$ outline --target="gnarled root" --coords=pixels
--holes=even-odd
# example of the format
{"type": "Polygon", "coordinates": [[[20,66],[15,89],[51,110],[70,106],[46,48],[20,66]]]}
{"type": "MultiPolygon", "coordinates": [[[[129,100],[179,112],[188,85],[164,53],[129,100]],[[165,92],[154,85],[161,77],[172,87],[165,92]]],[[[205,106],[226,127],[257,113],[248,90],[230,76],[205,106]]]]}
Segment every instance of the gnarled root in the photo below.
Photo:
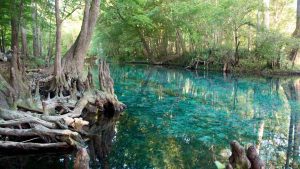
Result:
{"type": "Polygon", "coordinates": [[[229,159],[229,163],[226,165],[226,169],[265,169],[265,167],[264,163],[260,158],[254,146],[250,146],[247,150],[247,154],[244,148],[236,141],[233,141],[230,143],[232,154],[229,159]]]}
{"type": "Polygon", "coordinates": [[[26,146],[26,149],[30,149],[30,145],[33,149],[39,146],[43,148],[42,144],[46,145],[43,147],[51,147],[52,143],[67,143],[69,146],[78,148],[83,147],[84,142],[82,136],[89,134],[89,129],[84,128],[90,123],[82,118],[81,119],[82,113],[93,107],[94,110],[101,113],[108,118],[124,110],[125,105],[118,101],[115,97],[110,94],[105,93],[101,91],[94,90],[92,91],[85,92],[81,98],[76,102],[72,100],[67,101],[65,98],[61,103],[57,97],[44,102],[49,106],[43,109],[47,111],[48,108],[56,110],[60,109],[51,115],[40,114],[35,111],[31,111],[9,110],[0,108],[0,135],[2,136],[4,145],[0,148],[9,148],[15,146],[15,148],[22,148],[22,145],[26,146]],[[33,137],[37,137],[40,139],[34,139],[38,142],[28,142],[31,144],[18,144],[17,142],[26,140],[33,137]],[[108,104],[112,106],[107,107],[108,104]],[[6,143],[7,140],[11,141],[6,143]]]}
{"type": "MultiPolygon", "coordinates": [[[[89,156],[85,148],[85,141],[91,141],[98,136],[102,138],[112,139],[113,137],[109,132],[113,133],[113,128],[116,120],[119,115],[126,107],[123,103],[119,102],[114,94],[113,82],[109,74],[109,67],[105,62],[101,62],[99,69],[100,90],[92,89],[93,85],[92,73],[89,73],[87,80],[83,82],[76,77],[69,77],[65,74],[58,76],[50,75],[46,77],[38,72],[29,72],[31,79],[31,85],[32,93],[35,93],[34,106],[32,104],[26,105],[20,103],[16,105],[17,110],[9,110],[4,108],[0,108],[0,149],[34,150],[58,148],[76,148],[78,151],[74,168],[89,168],[89,156]],[[103,134],[105,130],[109,131],[108,134],[103,134]],[[94,115],[95,119],[90,115],[94,115]]],[[[101,162],[108,153],[109,149],[109,145],[102,142],[101,146],[94,145],[97,148],[103,148],[99,155],[100,149],[97,155],[101,162]]],[[[11,86],[7,85],[5,94],[15,91],[11,86]]]]}

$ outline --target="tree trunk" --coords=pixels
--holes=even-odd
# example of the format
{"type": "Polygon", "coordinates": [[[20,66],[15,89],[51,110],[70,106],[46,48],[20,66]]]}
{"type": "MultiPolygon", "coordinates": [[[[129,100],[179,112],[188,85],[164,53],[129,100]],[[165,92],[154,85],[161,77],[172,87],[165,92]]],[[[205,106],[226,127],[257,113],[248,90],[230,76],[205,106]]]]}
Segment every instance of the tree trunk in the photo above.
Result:
{"type": "Polygon", "coordinates": [[[11,49],[12,49],[14,54],[18,54],[19,47],[18,42],[18,36],[19,28],[17,18],[18,17],[14,15],[16,14],[12,14],[11,19],[11,49]]]}
{"type": "Polygon", "coordinates": [[[49,32],[48,45],[48,49],[47,54],[45,60],[46,58],[46,66],[48,67],[50,65],[50,61],[52,56],[53,46],[53,41],[51,39],[52,34],[51,23],[51,17],[50,19],[49,28],[49,32]]]}
{"type": "Polygon", "coordinates": [[[0,34],[1,32],[0,37],[0,52],[3,53],[4,53],[3,50],[2,35],[1,37],[2,32],[2,28],[0,31],[1,31],[0,34]]]}
{"type": "Polygon", "coordinates": [[[270,10],[269,12],[270,8],[270,0],[265,0],[263,1],[264,3],[264,25],[267,31],[268,30],[270,29],[270,10]]]}
{"type": "Polygon", "coordinates": [[[40,56],[39,49],[38,33],[38,29],[37,16],[37,5],[35,1],[32,9],[32,16],[33,22],[32,26],[33,32],[33,55],[34,57],[38,57],[40,56]]]}
{"type": "Polygon", "coordinates": [[[7,52],[5,50],[6,45],[5,40],[5,27],[2,27],[1,32],[1,43],[2,47],[1,45],[2,48],[0,49],[2,53],[3,53],[7,52]]]}
{"type": "Polygon", "coordinates": [[[177,29],[176,32],[176,43],[179,43],[176,45],[176,49],[178,47],[180,48],[175,51],[177,51],[176,54],[181,56],[181,55],[185,53],[186,51],[185,43],[182,35],[182,31],[179,29],[177,29]]]}
{"type": "Polygon", "coordinates": [[[257,32],[259,32],[261,28],[260,29],[261,25],[260,17],[261,15],[261,13],[258,9],[257,14],[257,32]]]}
{"type": "MultiPolygon", "coordinates": [[[[292,35],[293,36],[296,38],[300,38],[300,0],[297,0],[297,6],[296,21],[296,26],[295,30],[292,35]]],[[[294,67],[296,61],[298,65],[298,61],[300,64],[299,57],[299,48],[296,48],[292,50],[290,54],[290,59],[292,62],[292,67],[294,67]]]]}
{"type": "Polygon", "coordinates": [[[28,51],[27,38],[26,29],[23,27],[21,27],[21,33],[22,47],[21,49],[22,55],[23,56],[26,58],[28,57],[28,51]]]}
{"type": "MultiPolygon", "coordinates": [[[[16,14],[12,13],[11,16],[11,47],[13,50],[13,52],[11,64],[11,70],[10,75],[11,85],[12,87],[15,91],[16,96],[13,97],[18,98],[20,98],[26,95],[29,90],[28,91],[28,87],[23,81],[22,75],[24,71],[20,61],[19,54],[19,44],[18,40],[19,24],[19,18],[16,17],[18,17],[16,14]]],[[[21,9],[17,7],[17,3],[14,1],[12,4],[12,8],[15,12],[16,11],[21,9]]]]}
{"type": "Polygon", "coordinates": [[[25,58],[29,57],[28,56],[28,55],[27,38],[25,26],[24,11],[24,2],[25,1],[21,0],[20,5],[20,15],[19,17],[20,21],[19,26],[20,24],[21,38],[22,45],[21,48],[21,56],[25,58]]]}
{"type": "Polygon", "coordinates": [[[38,27],[38,44],[39,50],[38,51],[40,56],[42,56],[43,52],[43,43],[42,36],[43,38],[42,33],[42,31],[40,27],[38,27]]]}
{"type": "MultiPolygon", "coordinates": [[[[54,42],[49,39],[48,49],[46,61],[47,62],[47,66],[51,65],[50,64],[50,61],[52,57],[54,42]]],[[[51,33],[48,34],[51,35],[51,33]]]]}
{"type": "Polygon", "coordinates": [[[293,31],[293,36],[299,38],[300,36],[300,0],[297,0],[297,6],[296,21],[296,27],[294,33],[293,31]]]}
{"type": "Polygon", "coordinates": [[[64,73],[68,74],[71,77],[77,78],[81,81],[83,81],[82,72],[83,72],[84,64],[84,59],[86,54],[92,37],[93,31],[97,21],[99,13],[99,9],[100,5],[99,0],[92,0],[92,2],[89,1],[91,0],[85,0],[85,4],[84,15],[83,19],[80,33],[75,42],[67,52],[64,57],[62,61],[63,69],[64,73]]]}
{"type": "Polygon", "coordinates": [[[60,17],[60,11],[59,0],[55,0],[55,8],[56,26],[56,48],[55,61],[54,70],[54,74],[56,77],[60,77],[62,73],[61,62],[61,22],[62,24],[60,17]]]}
{"type": "Polygon", "coordinates": [[[149,60],[152,62],[153,62],[153,54],[148,43],[147,42],[143,32],[139,31],[138,30],[139,34],[143,47],[144,50],[143,51],[144,54],[147,58],[149,60]]]}
{"type": "Polygon", "coordinates": [[[239,64],[239,48],[240,42],[238,36],[238,29],[236,25],[235,24],[234,37],[235,50],[234,55],[234,61],[233,66],[235,66],[239,64]]]}

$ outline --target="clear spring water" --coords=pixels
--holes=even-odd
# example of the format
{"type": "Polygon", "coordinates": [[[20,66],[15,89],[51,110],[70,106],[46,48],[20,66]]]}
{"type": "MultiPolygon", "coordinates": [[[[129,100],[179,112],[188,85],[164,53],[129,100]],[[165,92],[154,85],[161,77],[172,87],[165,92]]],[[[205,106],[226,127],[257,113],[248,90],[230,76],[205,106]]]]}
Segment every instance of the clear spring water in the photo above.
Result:
{"type": "Polygon", "coordinates": [[[248,76],[240,77],[235,77],[231,75],[225,76],[221,73],[201,72],[190,72],[185,70],[171,69],[160,67],[129,65],[125,66],[111,66],[112,75],[115,81],[115,88],[119,99],[128,105],[128,109],[118,124],[115,142],[110,157],[110,166],[116,168],[216,168],[216,161],[224,164],[228,158],[229,141],[237,140],[245,146],[253,143],[259,147],[261,157],[267,164],[267,168],[285,168],[287,154],[289,154],[289,167],[298,168],[300,163],[299,151],[300,139],[300,101],[291,97],[300,95],[300,89],[293,90],[297,79],[293,78],[268,78],[248,76]],[[289,130],[291,124],[294,130],[290,134],[290,147],[288,150],[289,140],[289,130]]]}
{"type": "MultiPolygon", "coordinates": [[[[274,77],[268,78],[249,76],[236,76],[210,72],[190,72],[185,70],[141,65],[111,65],[111,74],[115,82],[115,88],[118,99],[127,104],[128,108],[117,124],[115,137],[109,159],[110,168],[130,168],[134,169],[153,168],[175,168],[216,169],[216,162],[221,166],[227,161],[229,154],[229,142],[236,139],[244,146],[255,144],[259,148],[261,157],[266,163],[268,168],[291,168],[298,169],[300,164],[299,146],[300,142],[300,91],[298,78],[274,77]]],[[[38,169],[47,168],[51,169],[66,168],[71,168],[72,162],[66,162],[73,159],[73,155],[31,155],[33,156],[0,157],[0,168],[25,168],[38,169]]],[[[98,76],[95,68],[94,77],[98,76]]],[[[92,168],[99,168],[98,164],[92,168]]]]}

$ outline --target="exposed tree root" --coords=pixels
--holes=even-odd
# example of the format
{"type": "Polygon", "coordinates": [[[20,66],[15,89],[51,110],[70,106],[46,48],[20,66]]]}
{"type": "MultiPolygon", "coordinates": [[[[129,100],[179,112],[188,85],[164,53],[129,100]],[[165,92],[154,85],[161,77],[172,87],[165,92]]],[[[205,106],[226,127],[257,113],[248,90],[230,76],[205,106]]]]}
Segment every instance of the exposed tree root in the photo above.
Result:
{"type": "MultiPolygon", "coordinates": [[[[113,83],[109,73],[109,67],[105,62],[101,62],[99,69],[100,90],[93,89],[93,80],[90,72],[87,79],[84,83],[74,78],[70,78],[64,75],[62,79],[56,79],[53,75],[45,77],[36,72],[32,72],[35,78],[31,81],[32,94],[35,98],[33,103],[29,106],[21,103],[17,104],[16,109],[0,108],[0,149],[36,150],[39,149],[64,148],[74,148],[78,150],[78,156],[75,162],[75,168],[88,168],[89,157],[85,148],[85,141],[91,140],[97,136],[106,136],[103,132],[105,130],[113,131],[114,122],[116,117],[127,107],[124,104],[118,101],[114,94],[113,83]],[[88,116],[94,116],[92,119],[88,116]],[[83,161],[88,162],[83,164],[83,161]]],[[[15,89],[8,84],[5,80],[0,83],[4,87],[2,92],[9,96],[9,93],[14,94],[15,89]]],[[[101,141],[103,151],[102,155],[96,155],[102,159],[108,152],[108,146],[101,141]]],[[[4,77],[0,76],[0,81],[4,77]]],[[[107,138],[111,138],[108,134],[107,138]]]]}
{"type": "Polygon", "coordinates": [[[31,150],[49,149],[58,148],[58,149],[65,148],[69,148],[69,145],[66,143],[61,142],[57,143],[24,143],[20,142],[6,141],[0,141],[0,148],[5,149],[14,149],[31,150]]]}
{"type": "Polygon", "coordinates": [[[260,158],[255,147],[254,146],[250,146],[245,152],[244,146],[243,148],[237,141],[233,141],[230,143],[232,154],[229,159],[229,163],[226,165],[226,169],[265,169],[265,165],[263,161],[260,158]]]}
{"type": "MultiPolygon", "coordinates": [[[[90,123],[80,118],[79,118],[86,107],[91,110],[91,106],[98,110],[102,111],[103,114],[109,117],[111,113],[118,113],[124,110],[125,106],[117,100],[110,94],[105,93],[101,91],[90,91],[84,93],[83,97],[74,104],[76,105],[71,105],[72,101],[70,102],[65,102],[66,106],[63,103],[57,104],[55,108],[59,107],[64,110],[62,115],[55,114],[51,115],[37,114],[36,111],[26,111],[28,112],[8,110],[0,108],[0,126],[6,128],[0,128],[0,136],[12,136],[23,137],[35,136],[48,137],[55,138],[57,141],[69,143],[71,146],[80,147],[82,142],[83,142],[81,138],[79,133],[88,133],[88,131],[84,131],[82,128],[90,123]],[[105,106],[109,104],[113,105],[111,106],[109,111],[105,106]],[[64,107],[74,107],[73,110],[69,109],[65,109],[64,107]]],[[[52,104],[51,100],[47,100],[48,105],[52,104]]],[[[58,98],[54,98],[53,101],[57,103],[58,98]]],[[[48,107],[52,108],[51,106],[48,107]]]]}

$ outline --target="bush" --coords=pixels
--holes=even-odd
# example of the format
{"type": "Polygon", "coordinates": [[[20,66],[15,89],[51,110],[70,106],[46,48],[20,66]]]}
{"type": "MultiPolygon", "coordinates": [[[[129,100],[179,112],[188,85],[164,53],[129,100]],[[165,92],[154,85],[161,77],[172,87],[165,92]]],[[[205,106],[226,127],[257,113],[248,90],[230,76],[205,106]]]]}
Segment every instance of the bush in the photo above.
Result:
{"type": "Polygon", "coordinates": [[[281,64],[282,66],[284,59],[285,61],[290,51],[286,48],[291,45],[291,38],[277,32],[262,32],[258,34],[258,35],[255,42],[256,47],[254,56],[255,54],[256,59],[266,61],[267,65],[269,68],[273,68],[274,66],[278,66],[278,68],[281,64]]]}

